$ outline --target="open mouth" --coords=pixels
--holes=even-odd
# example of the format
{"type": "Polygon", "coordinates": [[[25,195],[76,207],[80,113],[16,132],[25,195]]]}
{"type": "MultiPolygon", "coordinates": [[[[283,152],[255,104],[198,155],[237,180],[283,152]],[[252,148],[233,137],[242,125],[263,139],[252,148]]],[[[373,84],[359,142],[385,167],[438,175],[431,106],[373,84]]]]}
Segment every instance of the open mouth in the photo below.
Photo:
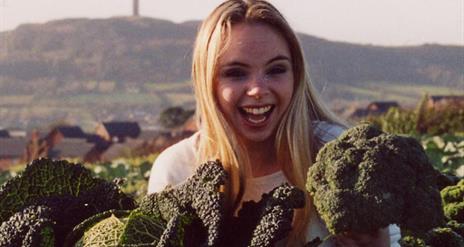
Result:
{"type": "Polygon", "coordinates": [[[247,121],[255,125],[263,123],[268,119],[272,112],[274,108],[274,105],[266,105],[264,106],[253,106],[239,107],[239,110],[242,115],[245,119],[247,121]]]}

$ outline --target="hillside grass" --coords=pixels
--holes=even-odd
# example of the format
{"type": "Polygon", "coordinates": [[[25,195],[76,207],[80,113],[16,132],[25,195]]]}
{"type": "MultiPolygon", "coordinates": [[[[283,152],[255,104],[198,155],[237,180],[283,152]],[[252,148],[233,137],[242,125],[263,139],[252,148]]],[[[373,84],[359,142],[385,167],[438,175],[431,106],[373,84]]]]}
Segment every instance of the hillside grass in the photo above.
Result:
{"type": "Polygon", "coordinates": [[[184,105],[188,103],[192,103],[194,99],[190,84],[186,82],[172,83],[146,83],[143,88],[137,90],[132,92],[120,90],[112,93],[105,93],[95,92],[81,93],[74,95],[61,95],[53,97],[35,97],[31,95],[2,95],[0,98],[0,105],[11,105],[29,107],[39,106],[50,107],[50,108],[57,107],[94,107],[121,104],[128,106],[179,105],[184,105]]]}

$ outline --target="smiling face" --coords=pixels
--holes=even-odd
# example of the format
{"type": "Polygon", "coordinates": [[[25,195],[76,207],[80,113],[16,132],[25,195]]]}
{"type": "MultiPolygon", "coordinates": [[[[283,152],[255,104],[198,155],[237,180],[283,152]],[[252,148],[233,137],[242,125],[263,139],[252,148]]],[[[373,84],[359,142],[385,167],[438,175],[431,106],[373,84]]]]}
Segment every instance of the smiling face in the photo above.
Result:
{"type": "Polygon", "coordinates": [[[234,25],[231,31],[228,46],[219,58],[215,82],[215,93],[220,109],[241,140],[248,144],[272,141],[281,119],[288,107],[293,93],[294,83],[291,54],[284,38],[272,28],[263,24],[243,24],[234,25]]]}

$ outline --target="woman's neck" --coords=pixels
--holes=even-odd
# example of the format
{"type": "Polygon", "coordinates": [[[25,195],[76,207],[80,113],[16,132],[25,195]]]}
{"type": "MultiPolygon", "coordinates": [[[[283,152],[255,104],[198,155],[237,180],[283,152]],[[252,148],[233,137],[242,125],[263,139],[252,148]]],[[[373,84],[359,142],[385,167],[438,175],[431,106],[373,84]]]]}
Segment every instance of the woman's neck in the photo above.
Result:
{"type": "Polygon", "coordinates": [[[264,142],[256,143],[248,143],[245,145],[248,155],[252,173],[252,177],[258,177],[268,175],[276,172],[281,170],[281,166],[278,164],[275,149],[274,143],[269,141],[264,142]]]}

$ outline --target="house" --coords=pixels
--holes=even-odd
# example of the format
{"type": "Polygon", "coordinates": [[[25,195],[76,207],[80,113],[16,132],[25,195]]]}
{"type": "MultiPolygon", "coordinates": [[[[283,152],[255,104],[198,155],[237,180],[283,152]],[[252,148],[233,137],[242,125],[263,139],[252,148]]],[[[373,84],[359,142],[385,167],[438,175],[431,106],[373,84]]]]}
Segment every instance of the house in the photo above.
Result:
{"type": "Polygon", "coordinates": [[[69,139],[64,139],[50,148],[47,155],[50,158],[56,159],[69,158],[76,158],[86,162],[88,156],[93,148],[95,147],[95,143],[89,143],[86,139],[74,138],[67,138],[69,139]]]}
{"type": "Polygon", "coordinates": [[[367,112],[367,110],[363,107],[355,107],[357,108],[352,108],[348,113],[344,114],[347,115],[347,118],[357,119],[365,117],[368,115],[367,112]]]}
{"type": "Polygon", "coordinates": [[[366,107],[367,115],[380,115],[386,113],[391,108],[399,108],[399,104],[395,101],[376,101],[372,102],[366,107]]]}
{"type": "Polygon", "coordinates": [[[46,138],[52,146],[59,143],[64,139],[81,139],[86,140],[87,136],[79,126],[57,126],[52,129],[49,133],[46,138]]]}
{"type": "Polygon", "coordinates": [[[141,133],[141,128],[137,122],[103,122],[98,125],[95,132],[98,135],[108,142],[119,143],[126,142],[124,141],[128,138],[136,139],[141,133]]]}
{"type": "Polygon", "coordinates": [[[432,108],[438,110],[442,110],[448,107],[459,107],[464,108],[464,95],[432,95],[434,96],[429,96],[427,102],[427,108],[431,109],[432,108]]]}
{"type": "Polygon", "coordinates": [[[9,138],[10,136],[9,131],[1,129],[0,130],[0,138],[9,138]]]}
{"type": "Polygon", "coordinates": [[[395,101],[376,101],[369,103],[365,108],[361,107],[353,108],[351,112],[347,115],[349,116],[347,117],[356,119],[363,118],[369,116],[377,116],[386,113],[391,108],[400,108],[399,104],[395,101]]]}
{"type": "Polygon", "coordinates": [[[4,170],[9,168],[8,167],[21,161],[24,155],[27,143],[27,139],[23,138],[0,138],[0,170],[4,170]]]}
{"type": "Polygon", "coordinates": [[[184,139],[189,137],[195,133],[191,131],[185,130],[181,131],[164,132],[162,133],[155,138],[149,141],[144,143],[144,146],[141,146],[139,149],[142,154],[159,153],[161,152],[170,146],[184,139]]]}
{"type": "Polygon", "coordinates": [[[28,133],[24,130],[20,129],[9,129],[7,130],[8,132],[10,137],[12,137],[25,138],[27,134],[28,133]]]}
{"type": "Polygon", "coordinates": [[[99,159],[101,161],[110,161],[118,158],[125,157],[130,157],[134,155],[138,155],[135,152],[144,145],[145,145],[146,141],[137,139],[129,139],[122,143],[114,143],[102,153],[99,159]]]}
{"type": "Polygon", "coordinates": [[[157,138],[164,133],[168,132],[166,130],[158,129],[142,129],[140,135],[136,138],[146,141],[150,141],[157,138]]]}
{"type": "Polygon", "coordinates": [[[33,131],[30,135],[25,154],[25,160],[29,162],[40,157],[48,157],[57,159],[66,158],[76,158],[85,161],[97,144],[89,141],[89,135],[83,132],[83,130],[78,126],[57,126],[52,128],[48,134],[42,134],[37,131],[33,131]]]}

